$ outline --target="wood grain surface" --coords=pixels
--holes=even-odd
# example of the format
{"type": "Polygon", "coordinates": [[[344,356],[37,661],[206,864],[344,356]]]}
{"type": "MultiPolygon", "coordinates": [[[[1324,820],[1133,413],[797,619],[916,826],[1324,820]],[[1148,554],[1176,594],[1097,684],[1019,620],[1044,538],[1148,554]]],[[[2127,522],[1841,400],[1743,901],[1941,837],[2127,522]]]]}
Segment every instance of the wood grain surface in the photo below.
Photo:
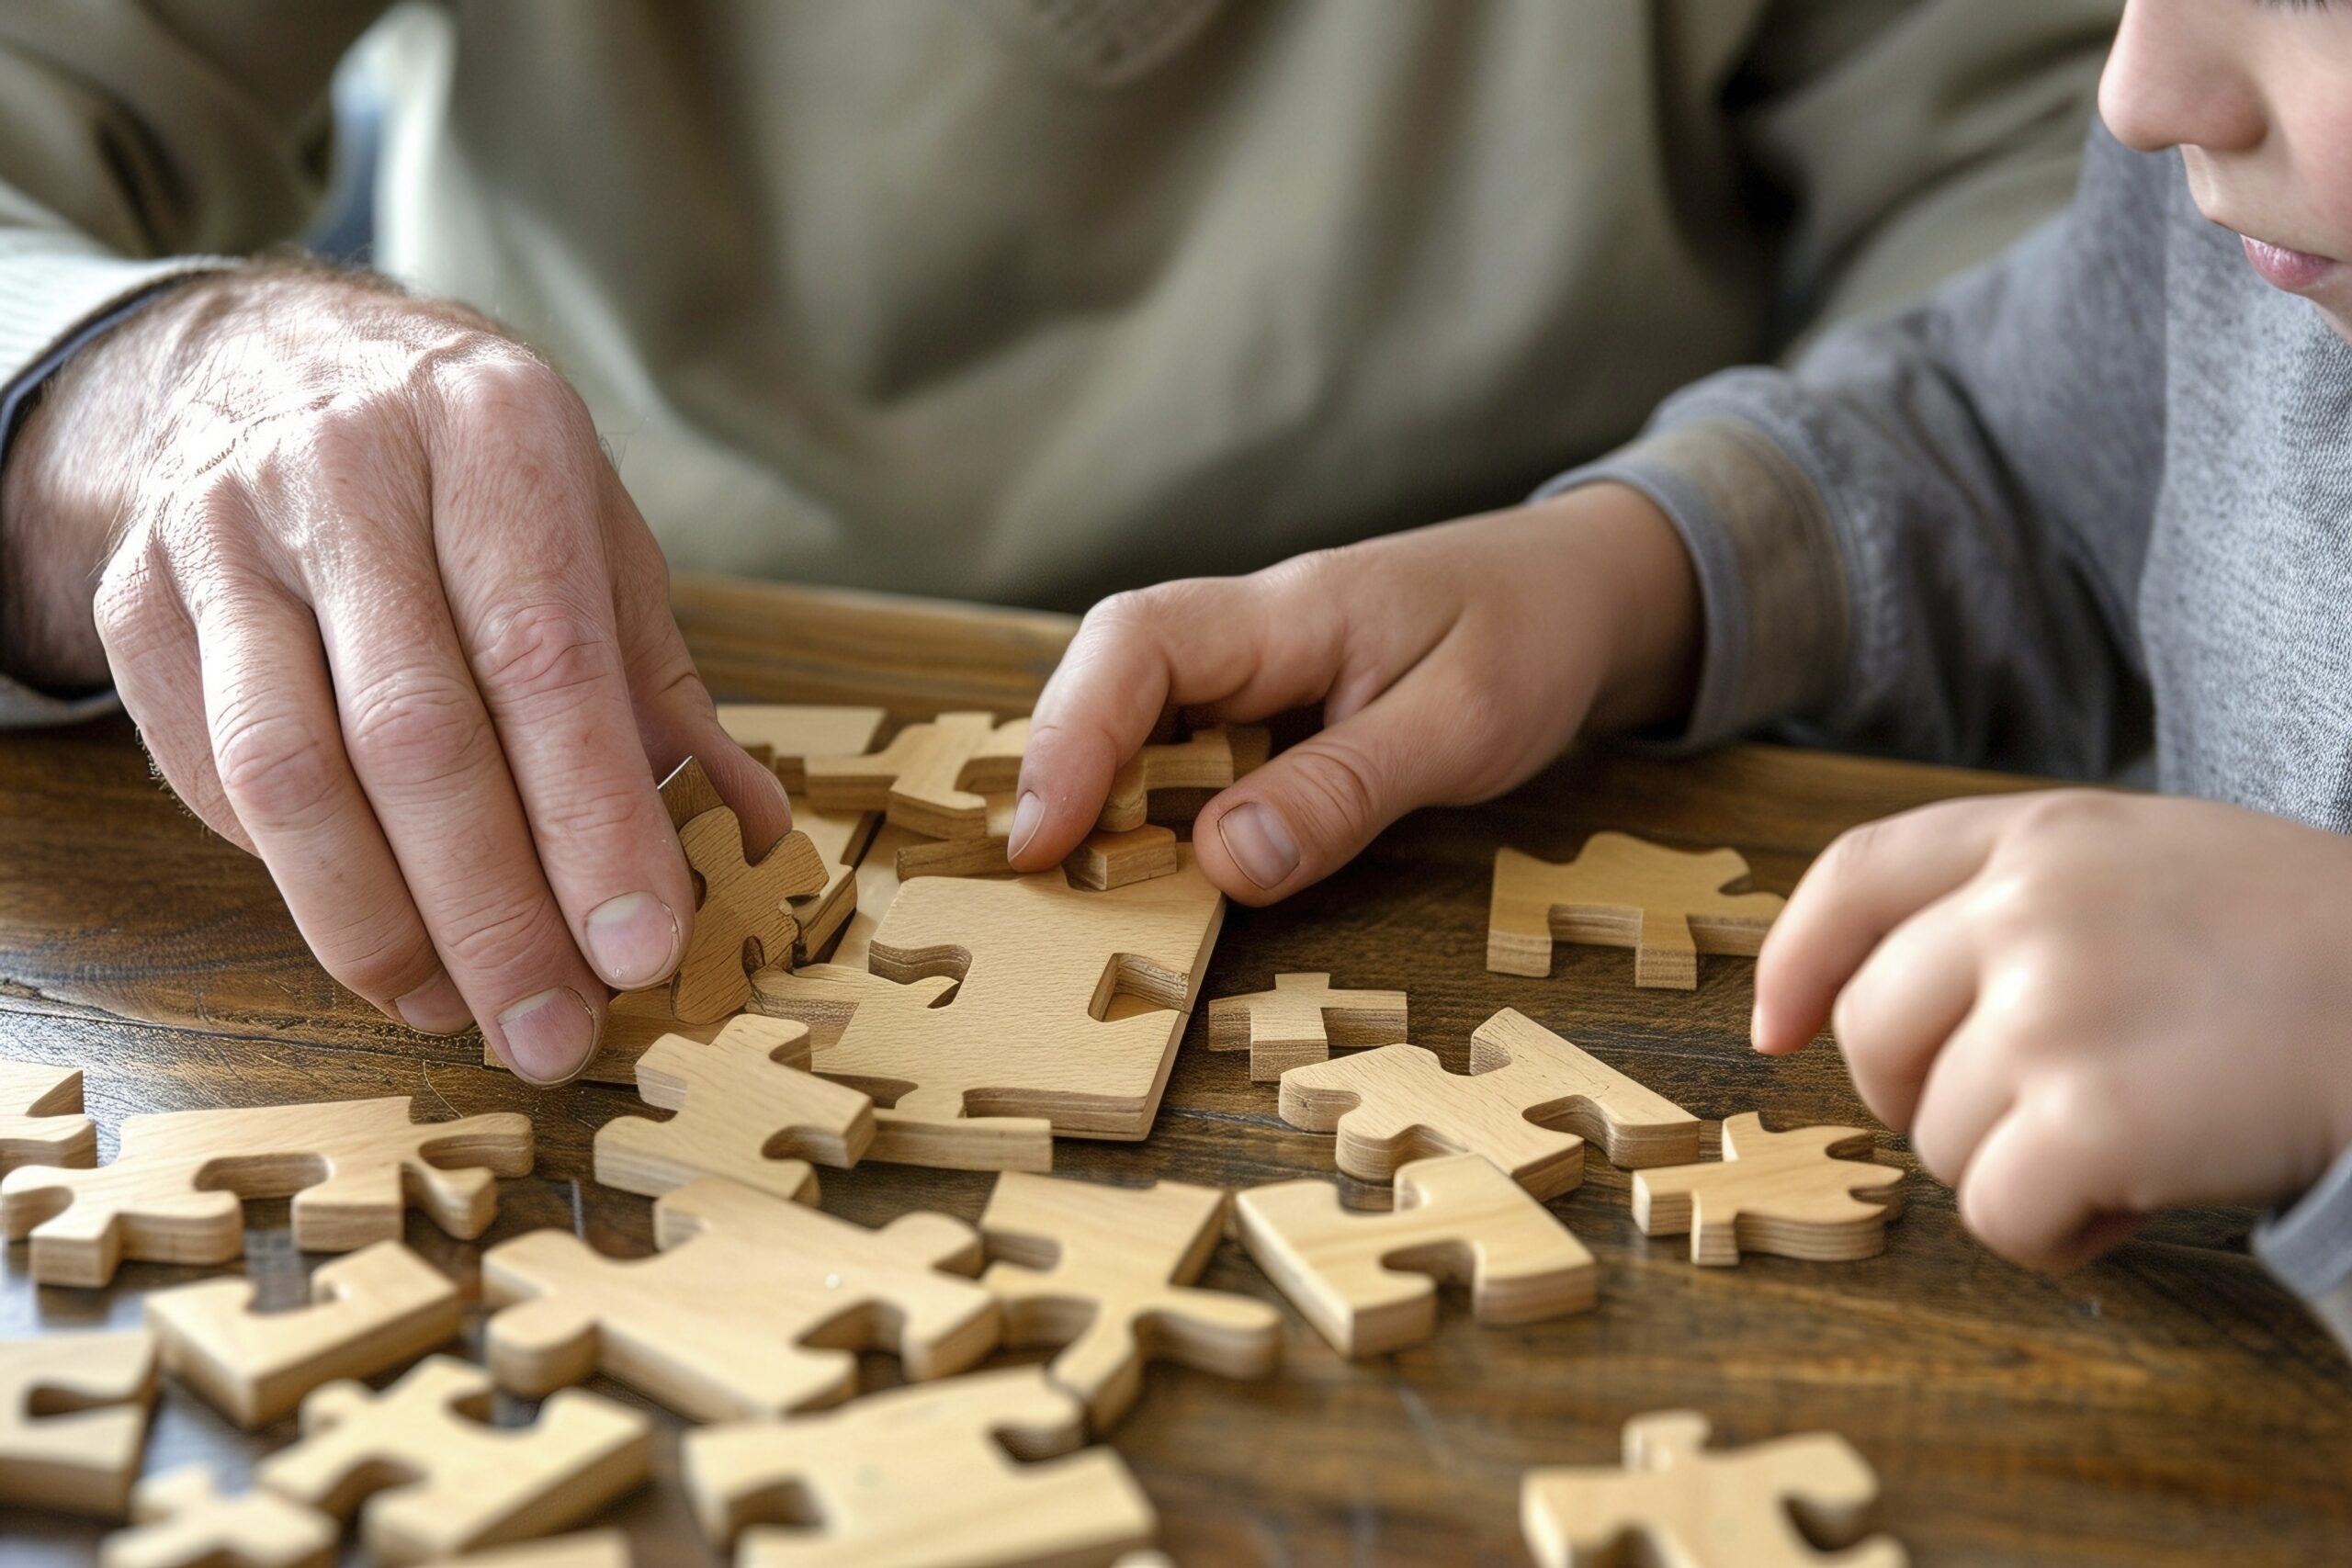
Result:
{"type": "MultiPolygon", "coordinates": [[[[1832,1267],[1754,1256],[1735,1270],[1693,1269],[1684,1238],[1645,1240],[1633,1224],[1626,1174],[1592,1156],[1584,1185],[1550,1203],[1600,1259],[1597,1309],[1523,1328],[1481,1328],[1452,1297],[1432,1343],[1385,1359],[1346,1364],[1285,1306],[1283,1369],[1259,1382],[1155,1365],[1134,1413],[1111,1435],[1159,1511],[1165,1546],[1182,1565],[1525,1563],[1515,1500],[1526,1467],[1612,1462],[1628,1416],[1670,1405],[1704,1411],[1726,1444],[1825,1427],[1846,1434],[1884,1479],[1883,1520],[1923,1563],[2329,1563],[2352,1551],[2352,1365],[2243,1252],[2248,1214],[2205,1210],[2167,1215],[2107,1260],[2063,1280],[2020,1271],[1978,1247],[1900,1139],[1880,1132],[1879,1156],[1911,1169],[1908,1211],[1879,1258],[1832,1267]]],[[[650,1202],[590,1180],[595,1128],[640,1106],[627,1089],[582,1084],[543,1092],[479,1064],[479,1041],[414,1037],[339,990],[307,955],[261,866],[207,833],[153,781],[127,724],[110,720],[0,746],[0,1056],[83,1066],[106,1157],[123,1117],[141,1111],[411,1094],[421,1116],[526,1111],[537,1126],[538,1168],[503,1189],[492,1231],[465,1244],[412,1215],[408,1243],[462,1281],[470,1305],[465,1353],[480,1357],[479,1258],[484,1247],[536,1226],[560,1225],[616,1254],[650,1252],[650,1202]]],[[[1279,972],[1320,971],[1409,993],[1413,1039],[1463,1066],[1475,1026],[1513,1006],[1710,1121],[1755,1107],[1770,1125],[1870,1122],[1826,1042],[1778,1064],[1745,1049],[1752,963],[1704,956],[1694,993],[1634,989],[1623,952],[1562,946],[1548,979],[1492,976],[1484,967],[1489,872],[1498,844],[1562,861],[1593,830],[1616,828],[1681,848],[1736,847],[1763,888],[1784,893],[1838,830],[1894,808],[2027,781],[1750,746],[1685,762],[1606,749],[1574,756],[1500,802],[1409,818],[1346,872],[1273,911],[1232,910],[1207,975],[1206,997],[1266,989],[1279,972]]],[[[678,591],[684,623],[722,696],[1018,711],[1050,668],[1069,621],[696,581],[678,591]]],[[[1156,1178],[1235,1186],[1332,1172],[1330,1139],[1286,1128],[1241,1054],[1209,1053],[1205,1008],[1193,1014],[1157,1129],[1143,1144],[1062,1143],[1056,1173],[1141,1185],[1156,1178]]],[[[0,1335],[138,1320],[141,1292],[207,1272],[130,1263],[106,1292],[33,1287],[17,1246],[0,1277],[0,1335]]],[[[872,1165],[824,1175],[824,1207],[870,1224],[921,1205],[977,1221],[989,1176],[872,1165]]],[[[144,1470],[207,1460],[240,1485],[254,1459],[291,1438],[290,1420],[243,1435],[184,1388],[166,1384],[144,1470]]],[[[648,1565],[709,1563],[676,1482],[678,1422],[659,1414],[656,1485],[611,1509],[648,1565]]],[[[280,1202],[250,1204],[243,1265],[266,1305],[302,1302],[307,1272],[280,1202]]],[[[91,1562],[98,1529],[62,1516],[0,1514],[0,1560],[16,1568],[91,1562]]],[[[1201,1283],[1278,1300],[1235,1243],[1226,1243],[1201,1283]]],[[[867,1359],[869,1388],[896,1382],[894,1362],[867,1359]]]]}

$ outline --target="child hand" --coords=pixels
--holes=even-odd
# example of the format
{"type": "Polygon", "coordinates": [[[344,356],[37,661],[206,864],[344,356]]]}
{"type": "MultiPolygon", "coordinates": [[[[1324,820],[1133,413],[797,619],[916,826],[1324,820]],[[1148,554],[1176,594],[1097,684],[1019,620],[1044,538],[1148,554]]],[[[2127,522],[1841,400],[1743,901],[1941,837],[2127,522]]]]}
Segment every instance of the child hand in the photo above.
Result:
{"type": "Polygon", "coordinates": [[[1008,850],[1016,870],[1053,866],[1091,829],[1118,765],[1142,745],[1168,705],[1184,707],[1196,724],[1240,723],[1320,703],[1325,728],[1216,796],[1196,819],[1193,840],[1204,874],[1244,904],[1267,904],[1315,882],[1344,863],[1391,821],[1419,806],[1482,800],[1515,785],[1560,751],[1584,723],[1643,723],[1669,716],[1686,704],[1697,657],[1698,603],[1690,560],[1667,517],[1635,490],[1600,483],[1534,505],[1296,558],[1249,577],[1182,581],[1110,598],[1091,612],[1035,707],[1008,850]]]}
{"type": "Polygon", "coordinates": [[[2352,1138],[2352,840],[2242,808],[2188,799],[2068,790],[1941,803],[1848,832],[1810,868],[1758,954],[1754,1044],[1775,1055],[1801,1048],[1830,1013],[1857,1089],[1875,1115],[1909,1137],[1926,1169],[1956,1188],[1962,1220],[1994,1249],[2031,1267],[2071,1268],[2125,1237],[2143,1216],[2168,1204],[2285,1200],[2317,1179],[2352,1138]]]}

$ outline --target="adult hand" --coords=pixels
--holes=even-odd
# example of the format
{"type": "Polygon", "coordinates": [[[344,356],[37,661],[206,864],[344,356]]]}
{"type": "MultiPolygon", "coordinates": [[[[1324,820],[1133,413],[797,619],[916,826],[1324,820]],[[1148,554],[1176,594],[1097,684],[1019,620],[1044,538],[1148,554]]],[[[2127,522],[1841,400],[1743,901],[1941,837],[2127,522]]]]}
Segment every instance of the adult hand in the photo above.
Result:
{"type": "Polygon", "coordinates": [[[1758,954],[1754,1038],[1758,1050],[1781,1055],[1803,1046],[1830,1015],[1860,1097],[1889,1127],[1907,1132],[1924,1167],[1957,1190],[1963,1221],[1994,1249],[2033,1267],[2070,1268],[2126,1236],[2143,1216],[2169,1204],[2273,1201],[2301,1192],[2352,1142],[2352,840],[2238,807],[2178,798],[2065,790],[1939,803],[1844,834],[1808,871],[1758,954]]]}
{"type": "Polygon", "coordinates": [[[55,686],[114,682],[164,777],[205,823],[265,861],[311,948],[342,983],[418,1030],[449,1033],[478,1019],[491,1048],[526,1078],[560,1081],[585,1064],[611,987],[641,987],[673,970],[691,926],[693,886],[654,784],[686,754],[699,757],[758,843],[789,824],[782,788],[722,733],[671,617],[660,550],[601,451],[586,408],[560,375],[469,310],[412,299],[371,280],[289,265],[189,282],[78,353],[21,431],[0,482],[6,664],[16,674],[55,686]]]}
{"type": "Polygon", "coordinates": [[[1197,818],[1193,840],[1203,871],[1232,898],[1266,905],[1329,875],[1397,817],[1424,805],[1471,802],[1501,794],[1555,756],[1583,726],[1652,722],[1687,707],[1699,647],[1697,592],[1689,558],[1666,516],[1635,490],[1602,483],[1544,502],[1298,558],[1248,577],[1177,581],[1109,599],[1091,612],[1035,706],[1008,850],[1018,870],[1054,865],[1091,830],[1118,765],[1142,745],[1169,705],[1184,707],[1196,724],[1242,723],[1319,703],[1325,728],[1216,795],[1197,818]]]}

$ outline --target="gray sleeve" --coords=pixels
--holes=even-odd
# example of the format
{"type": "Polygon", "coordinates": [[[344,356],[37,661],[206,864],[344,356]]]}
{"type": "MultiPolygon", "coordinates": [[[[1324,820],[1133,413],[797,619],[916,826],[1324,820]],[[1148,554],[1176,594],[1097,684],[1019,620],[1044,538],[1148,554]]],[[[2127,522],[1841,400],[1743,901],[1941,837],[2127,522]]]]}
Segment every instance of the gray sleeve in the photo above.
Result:
{"type": "Polygon", "coordinates": [[[2097,775],[2145,722],[2132,598],[2153,513],[2164,438],[2165,240],[2180,176],[2176,159],[2132,154],[2102,131],[2093,132],[2075,206],[2008,252],[1902,313],[1838,329],[1788,371],[1743,368],[1705,379],[1668,401],[1633,446],[1552,481],[1544,494],[1602,479],[1644,490],[1675,522],[1697,567],[1707,640],[1697,699],[1680,743],[1706,745],[1771,723],[1818,739],[1926,759],[2097,775]]]}
{"type": "Polygon", "coordinates": [[[2266,1219],[2254,1232],[2251,1247],[2256,1257],[2274,1276],[2301,1296],[2352,1355],[2352,1148],[2347,1148],[2323,1179],[2290,1209],[2266,1219]]]}

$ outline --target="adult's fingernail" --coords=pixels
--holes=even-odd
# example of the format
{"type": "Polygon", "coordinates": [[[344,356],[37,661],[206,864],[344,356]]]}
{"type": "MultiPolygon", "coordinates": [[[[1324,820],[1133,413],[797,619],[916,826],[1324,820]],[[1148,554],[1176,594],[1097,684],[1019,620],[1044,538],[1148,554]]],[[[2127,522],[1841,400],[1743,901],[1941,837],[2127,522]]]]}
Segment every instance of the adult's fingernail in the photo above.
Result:
{"type": "Polygon", "coordinates": [[[1041,798],[1034,792],[1023,792],[1017,801],[1008,837],[1007,851],[1009,859],[1020,856],[1035,835],[1042,820],[1044,809],[1041,798]]]}
{"type": "Polygon", "coordinates": [[[440,1035],[458,1033],[473,1023],[472,1014],[446,972],[437,972],[432,980],[395,999],[394,1007],[410,1028],[426,1033],[440,1035]]]}
{"type": "Polygon", "coordinates": [[[605,982],[622,990],[646,987],[668,974],[679,957],[680,930],[676,917],[665,903],[648,892],[616,896],[591,911],[584,925],[591,956],[605,982]]]}
{"type": "Polygon", "coordinates": [[[505,1043],[508,1064],[519,1077],[538,1084],[554,1085],[570,1079],[584,1067],[594,1041],[594,1017],[580,995],[568,987],[557,987],[526,998],[497,1015],[505,1043]]]}
{"type": "Polygon", "coordinates": [[[1245,875],[1260,888],[1270,890],[1285,881],[1296,869],[1300,856],[1296,843],[1279,816],[1270,807],[1250,801],[1222,815],[1216,827],[1223,845],[1245,875]]]}

